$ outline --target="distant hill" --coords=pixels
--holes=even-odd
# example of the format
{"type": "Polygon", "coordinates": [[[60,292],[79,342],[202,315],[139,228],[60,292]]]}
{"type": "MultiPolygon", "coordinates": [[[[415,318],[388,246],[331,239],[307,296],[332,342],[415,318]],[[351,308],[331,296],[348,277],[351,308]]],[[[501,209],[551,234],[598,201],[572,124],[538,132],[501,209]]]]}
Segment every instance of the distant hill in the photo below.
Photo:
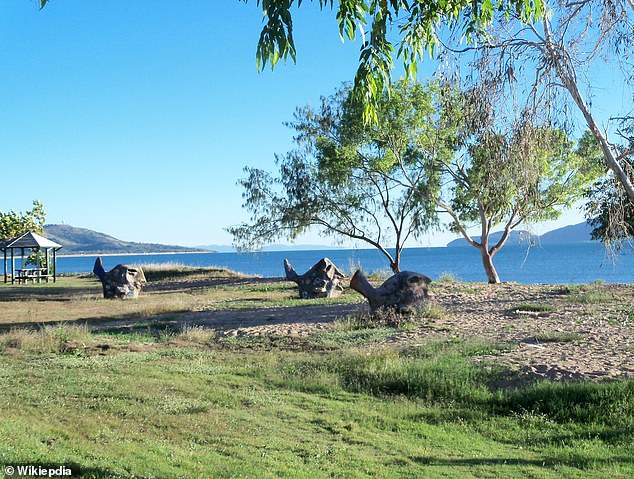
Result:
{"type": "Polygon", "coordinates": [[[63,247],[59,254],[132,254],[174,252],[180,252],[203,251],[197,248],[147,243],[127,242],[99,232],[84,228],[75,227],[63,224],[52,224],[44,226],[44,236],[51,240],[61,244],[63,247]]]}
{"type": "Polygon", "coordinates": [[[578,224],[563,227],[546,233],[540,236],[540,242],[543,244],[568,243],[591,242],[591,233],[593,229],[587,222],[583,222],[578,224]]]}
{"type": "MultiPolygon", "coordinates": [[[[588,242],[591,241],[590,234],[593,228],[586,222],[563,227],[546,233],[542,235],[535,235],[525,230],[516,231],[512,231],[506,244],[527,244],[530,242],[537,244],[558,244],[588,242]]],[[[458,247],[469,246],[468,242],[463,238],[459,238],[448,243],[447,247],[458,247]]],[[[502,232],[495,232],[490,235],[489,245],[493,244],[500,239],[502,232]]],[[[480,237],[474,237],[475,241],[479,241],[480,237]]]]}

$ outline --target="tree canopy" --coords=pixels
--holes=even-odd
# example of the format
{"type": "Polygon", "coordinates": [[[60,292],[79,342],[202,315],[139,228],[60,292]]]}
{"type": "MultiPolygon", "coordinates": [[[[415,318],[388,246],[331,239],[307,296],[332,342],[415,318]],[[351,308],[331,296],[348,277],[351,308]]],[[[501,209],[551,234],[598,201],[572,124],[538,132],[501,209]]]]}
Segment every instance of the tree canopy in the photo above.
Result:
{"type": "Polygon", "coordinates": [[[46,220],[46,214],[43,206],[38,200],[34,200],[32,209],[24,212],[17,212],[11,209],[7,213],[0,211],[0,240],[7,240],[15,238],[30,231],[35,233],[42,234],[44,225],[46,220]]]}
{"type": "Polygon", "coordinates": [[[400,82],[391,96],[383,95],[378,110],[379,120],[372,128],[365,125],[356,103],[351,100],[349,88],[344,88],[331,97],[323,98],[319,108],[304,107],[297,110],[294,121],[288,125],[296,131],[295,141],[297,148],[283,156],[278,156],[279,176],[274,176],[257,169],[247,168],[248,177],[240,181],[244,189],[245,206],[252,214],[250,223],[229,229],[237,245],[244,248],[252,248],[281,237],[292,239],[310,227],[316,227],[325,234],[367,243],[382,251],[394,272],[399,272],[401,252],[407,240],[418,235],[436,223],[435,207],[426,198],[440,189],[439,177],[428,176],[429,170],[421,170],[420,146],[430,145],[430,138],[435,138],[432,147],[438,150],[436,155],[450,155],[452,131],[441,127],[443,120],[434,104],[438,99],[438,88],[400,82]]]}
{"type": "Polygon", "coordinates": [[[364,123],[358,104],[352,100],[350,90],[345,89],[324,100],[317,112],[309,107],[300,108],[290,126],[295,130],[296,149],[278,158],[279,176],[247,167],[249,176],[240,182],[244,188],[245,207],[252,213],[251,222],[229,229],[237,245],[247,248],[267,243],[279,237],[293,238],[314,225],[326,234],[367,242],[383,252],[395,272],[399,270],[401,252],[407,240],[440,224],[440,211],[449,214],[451,229],[461,233],[481,254],[489,282],[500,282],[491,259],[505,244],[510,232],[521,223],[557,218],[560,208],[568,206],[583,196],[585,190],[602,172],[598,165],[573,151],[573,144],[563,131],[529,121],[524,117],[511,123],[501,115],[493,100],[481,102],[483,91],[462,91],[448,84],[430,83],[425,85],[402,80],[395,84],[391,93],[384,92],[378,104],[378,121],[373,124],[364,123]],[[488,243],[489,235],[498,224],[504,227],[502,238],[493,246],[488,243]],[[476,240],[466,231],[475,224],[480,224],[481,236],[476,240]]]}
{"type": "Polygon", "coordinates": [[[490,283],[499,283],[499,276],[493,264],[493,258],[505,244],[511,232],[521,224],[555,219],[560,216],[562,208],[570,207],[585,194],[588,188],[602,173],[599,163],[592,161],[573,149],[573,144],[562,130],[554,129],[547,125],[529,124],[516,125],[509,131],[495,129],[478,133],[466,149],[462,157],[447,165],[446,170],[453,180],[448,199],[435,202],[453,218],[449,229],[462,234],[469,243],[480,251],[485,272],[490,283]],[[490,234],[496,226],[502,226],[502,234],[499,240],[493,244],[489,243],[490,234]],[[467,231],[469,225],[480,225],[480,238],[473,238],[467,231]]]}
{"type": "MultiPolygon", "coordinates": [[[[447,27],[460,31],[462,38],[471,43],[475,43],[487,34],[487,29],[495,18],[508,18],[513,15],[525,22],[530,23],[542,17],[543,9],[542,0],[461,0],[428,2],[395,0],[339,0],[336,16],[341,39],[354,40],[358,33],[361,37],[359,64],[355,77],[352,96],[362,107],[365,120],[377,121],[378,115],[377,107],[383,93],[390,86],[395,57],[402,60],[405,70],[411,78],[416,75],[418,62],[428,53],[433,56],[440,46],[440,31],[447,27]]],[[[256,58],[258,69],[264,69],[268,63],[273,69],[280,60],[295,59],[297,54],[293,36],[293,7],[301,7],[304,2],[300,0],[256,0],[257,5],[262,7],[264,22],[258,44],[256,58]]],[[[335,0],[315,0],[322,9],[335,9],[335,0]]]]}
{"type": "Polygon", "coordinates": [[[475,57],[470,72],[476,82],[482,78],[491,79],[506,85],[509,97],[525,102],[524,108],[542,111],[552,121],[571,131],[581,120],[594,137],[602,153],[605,165],[612,173],[627,197],[634,203],[634,184],[628,171],[634,168],[634,150],[631,145],[631,140],[625,132],[634,125],[634,112],[631,101],[626,99],[593,105],[593,89],[610,88],[634,99],[633,85],[634,75],[634,2],[630,0],[585,0],[572,2],[544,2],[544,15],[540,22],[526,24],[523,18],[512,12],[506,19],[497,18],[488,29],[488,35],[477,47],[452,50],[459,55],[470,49],[475,57]],[[603,76],[598,74],[598,69],[609,72],[610,87],[603,76]],[[603,119],[596,115],[602,110],[603,119]]]}

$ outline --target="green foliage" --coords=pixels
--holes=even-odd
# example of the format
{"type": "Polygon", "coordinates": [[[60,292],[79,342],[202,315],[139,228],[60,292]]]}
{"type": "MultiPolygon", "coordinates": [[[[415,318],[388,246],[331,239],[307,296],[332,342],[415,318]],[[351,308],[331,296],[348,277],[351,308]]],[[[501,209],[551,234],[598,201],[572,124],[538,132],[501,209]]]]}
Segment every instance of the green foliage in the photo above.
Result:
{"type": "MultiPolygon", "coordinates": [[[[620,248],[626,242],[634,237],[634,204],[628,196],[623,186],[614,175],[610,174],[603,177],[593,185],[591,189],[586,193],[587,202],[585,206],[586,217],[593,228],[591,235],[592,238],[620,248]]],[[[603,153],[596,139],[587,132],[580,142],[580,151],[586,157],[598,162],[602,160],[603,153]]],[[[621,160],[621,166],[628,175],[630,181],[634,181],[634,166],[628,158],[627,150],[621,160]]],[[[634,148],[634,120],[630,118],[628,124],[623,125],[625,134],[633,135],[629,138],[629,147],[630,157],[634,148]]]]}
{"type": "Polygon", "coordinates": [[[350,330],[359,330],[393,328],[408,329],[415,328],[430,320],[443,318],[447,314],[442,306],[430,301],[427,301],[414,311],[407,313],[400,313],[393,309],[380,309],[374,312],[362,313],[348,317],[338,323],[339,329],[350,330]]]}
{"type": "Polygon", "coordinates": [[[30,231],[41,234],[46,220],[46,214],[43,206],[39,201],[35,200],[32,209],[24,212],[17,212],[11,209],[7,213],[0,211],[0,240],[7,240],[15,238],[30,231]]]}
{"type": "Polygon", "coordinates": [[[428,197],[437,195],[440,190],[439,160],[450,158],[455,140],[455,130],[440,107],[440,90],[437,84],[424,85],[402,81],[396,85],[392,94],[382,96],[378,113],[380,121],[372,126],[364,124],[361,111],[352,99],[349,88],[344,88],[331,97],[323,98],[319,110],[309,107],[299,108],[289,126],[295,130],[296,149],[278,158],[279,176],[255,168],[247,168],[248,177],[239,182],[244,188],[244,205],[252,214],[250,223],[228,229],[238,247],[253,248],[282,237],[292,239],[311,227],[318,227],[326,234],[365,242],[379,249],[389,259],[391,270],[398,271],[401,251],[408,238],[415,237],[436,224],[436,212],[428,197]],[[388,242],[393,242],[394,255],[387,251],[388,242]]]}
{"type": "Polygon", "coordinates": [[[353,318],[347,320],[341,321],[336,329],[315,335],[310,338],[310,343],[318,346],[331,348],[357,346],[361,347],[370,345],[387,339],[395,334],[394,328],[388,327],[369,327],[365,324],[362,328],[359,321],[353,318]]]}
{"type": "Polygon", "coordinates": [[[614,296],[609,288],[598,282],[590,284],[567,285],[562,289],[562,293],[568,295],[567,300],[572,303],[591,304],[609,303],[614,301],[614,296]]]}
{"type": "MultiPolygon", "coordinates": [[[[397,0],[382,1],[368,0],[343,0],[338,2],[336,18],[341,39],[355,40],[357,29],[362,35],[359,62],[351,97],[360,106],[365,123],[379,124],[380,103],[385,92],[392,87],[391,74],[396,58],[401,58],[408,78],[415,78],[418,64],[427,53],[433,57],[440,43],[439,31],[448,26],[462,32],[461,36],[471,43],[487,37],[487,29],[496,17],[507,19],[512,14],[522,22],[533,22],[543,15],[543,4],[541,0],[466,0],[430,2],[404,2],[397,0]],[[397,38],[399,49],[394,48],[393,38],[397,38]]],[[[302,1],[287,0],[281,1],[257,0],[257,4],[263,8],[264,22],[256,54],[257,67],[261,71],[268,63],[273,69],[280,59],[296,59],[291,9],[293,5],[302,6],[302,1]]],[[[333,0],[319,0],[320,9],[335,8],[333,0]]]]}
{"type": "Polygon", "coordinates": [[[453,273],[449,272],[445,272],[440,275],[440,277],[435,281],[438,283],[445,284],[449,284],[458,282],[457,278],[453,273]]]}
{"type": "Polygon", "coordinates": [[[450,229],[463,235],[471,245],[480,250],[486,274],[490,283],[500,282],[492,261],[494,255],[503,247],[511,231],[524,222],[536,222],[556,219],[564,208],[570,207],[584,195],[588,188],[602,173],[599,160],[584,155],[586,145],[582,140],[576,151],[573,143],[562,130],[553,128],[547,124],[533,122],[531,116],[505,112],[506,100],[497,86],[486,85],[465,90],[446,107],[462,110],[463,117],[457,126],[461,148],[459,157],[444,164],[444,175],[450,182],[449,191],[443,192],[448,196],[436,203],[451,216],[450,229]],[[489,244],[489,235],[496,226],[502,226],[503,234],[495,244],[489,244]],[[471,238],[466,229],[478,224],[482,231],[480,238],[471,238]]]}
{"type": "MultiPolygon", "coordinates": [[[[634,238],[634,202],[631,201],[622,185],[613,175],[609,175],[594,184],[586,196],[588,200],[585,206],[586,217],[593,228],[590,236],[594,239],[602,241],[619,249],[634,238]]],[[[634,180],[634,167],[631,167],[630,179],[634,180]]]]}
{"type": "MultiPolygon", "coordinates": [[[[562,131],[543,126],[528,125],[522,125],[507,134],[488,129],[477,135],[468,148],[468,153],[462,164],[456,163],[455,170],[464,171],[464,175],[455,185],[452,206],[464,224],[480,220],[483,212],[490,228],[501,223],[514,227],[521,222],[535,222],[556,219],[561,213],[561,207],[570,207],[583,196],[587,188],[601,173],[600,165],[595,161],[590,161],[573,149],[573,144],[562,131]]],[[[459,232],[458,226],[454,223],[452,230],[459,232]]]]}

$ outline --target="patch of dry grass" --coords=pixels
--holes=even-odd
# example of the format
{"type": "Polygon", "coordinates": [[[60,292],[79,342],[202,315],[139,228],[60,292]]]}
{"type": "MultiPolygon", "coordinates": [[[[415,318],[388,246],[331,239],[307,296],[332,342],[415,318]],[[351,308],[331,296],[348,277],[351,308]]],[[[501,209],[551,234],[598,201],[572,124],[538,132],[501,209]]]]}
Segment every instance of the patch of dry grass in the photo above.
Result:
{"type": "Polygon", "coordinates": [[[69,341],[88,341],[92,337],[87,324],[75,325],[71,325],[64,323],[52,325],[45,325],[38,329],[12,329],[8,333],[0,334],[0,351],[4,351],[8,349],[15,349],[30,352],[56,353],[63,352],[66,345],[69,341]]]}
{"type": "Polygon", "coordinates": [[[439,319],[445,316],[446,312],[442,306],[428,301],[413,312],[405,313],[400,313],[393,309],[380,309],[372,313],[368,312],[361,313],[338,321],[338,327],[345,329],[355,329],[385,327],[405,328],[406,329],[420,325],[423,321],[433,319],[439,319]]]}
{"type": "Polygon", "coordinates": [[[206,328],[202,326],[194,325],[184,325],[179,334],[178,333],[174,339],[188,343],[201,344],[209,344],[214,342],[216,338],[216,332],[212,329],[206,328]]]}
{"type": "Polygon", "coordinates": [[[225,278],[246,278],[249,276],[221,267],[194,267],[176,263],[162,263],[158,264],[152,263],[140,265],[148,282],[165,281],[188,280],[214,279],[225,278]]]}

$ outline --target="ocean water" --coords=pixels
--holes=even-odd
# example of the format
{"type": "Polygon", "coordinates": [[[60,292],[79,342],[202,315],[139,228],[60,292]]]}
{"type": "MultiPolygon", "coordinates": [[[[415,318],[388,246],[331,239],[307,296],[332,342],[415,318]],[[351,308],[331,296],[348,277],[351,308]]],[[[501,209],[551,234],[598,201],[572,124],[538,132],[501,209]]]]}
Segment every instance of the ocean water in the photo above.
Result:
{"type": "MultiPolygon", "coordinates": [[[[501,280],[529,284],[542,283],[551,284],[574,283],[589,283],[599,280],[611,283],[634,283],[634,250],[630,247],[616,256],[609,255],[601,243],[580,243],[533,246],[507,245],[493,259],[501,280]]],[[[265,277],[284,277],[283,261],[286,257],[300,275],[323,257],[328,257],[341,269],[349,273],[360,267],[365,271],[389,270],[389,264],[378,251],[373,249],[332,249],[334,250],[245,253],[201,253],[106,256],[102,257],[106,271],[120,263],[138,265],[164,263],[174,263],[193,266],[212,266],[225,267],[238,272],[265,277]]],[[[424,248],[417,247],[404,250],[400,269],[420,272],[435,280],[445,273],[449,273],[462,281],[487,281],[478,251],[471,247],[447,247],[424,248]]],[[[77,257],[58,257],[58,272],[91,272],[97,255],[77,257]]]]}

